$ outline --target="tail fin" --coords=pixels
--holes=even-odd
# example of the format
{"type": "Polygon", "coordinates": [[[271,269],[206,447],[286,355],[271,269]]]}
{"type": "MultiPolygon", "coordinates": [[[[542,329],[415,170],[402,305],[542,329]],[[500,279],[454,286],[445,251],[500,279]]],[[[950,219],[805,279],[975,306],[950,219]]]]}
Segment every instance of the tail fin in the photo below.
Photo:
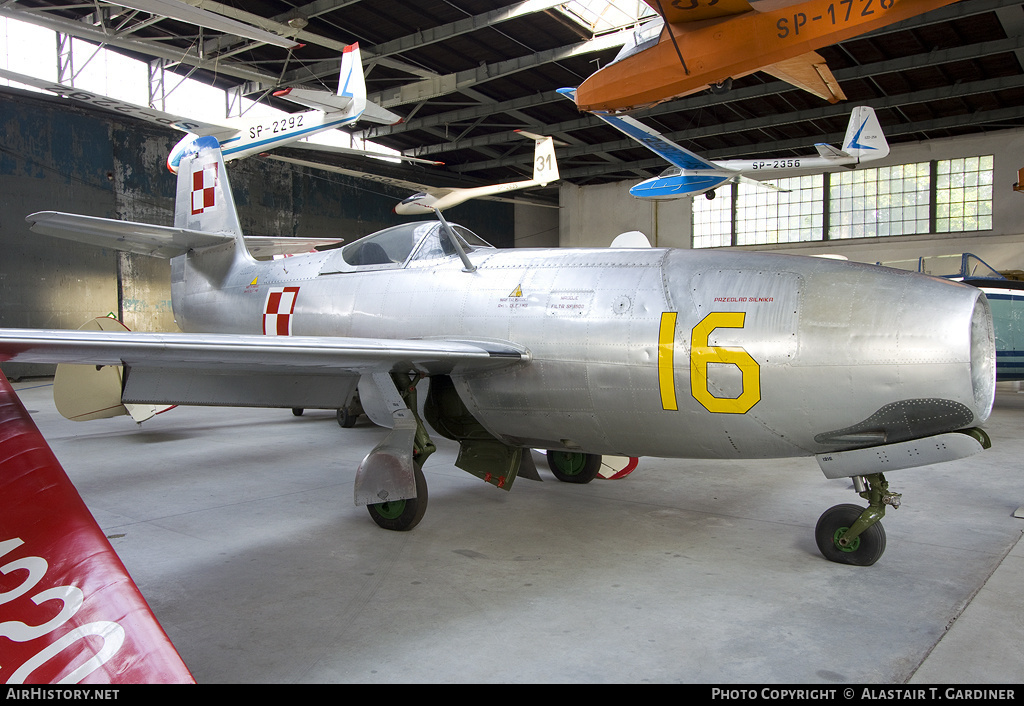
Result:
{"type": "Polygon", "coordinates": [[[358,42],[345,47],[342,58],[337,97],[351,98],[352,102],[346,109],[346,116],[359,117],[364,111],[366,106],[366,88],[358,42]]]}
{"type": "Polygon", "coordinates": [[[174,227],[197,231],[231,234],[241,239],[242,233],[236,211],[219,142],[213,137],[200,137],[195,140],[181,159],[178,171],[174,227]]]}
{"type": "Polygon", "coordinates": [[[889,154],[889,146],[873,109],[866,106],[858,106],[853,109],[843,145],[843,151],[861,161],[869,161],[883,158],[889,154]]]}
{"type": "Polygon", "coordinates": [[[535,152],[533,180],[543,186],[548,183],[559,179],[559,173],[555,154],[553,137],[538,137],[535,141],[535,152]]]}
{"type": "MultiPolygon", "coordinates": [[[[336,94],[318,90],[297,88],[289,88],[278,91],[272,95],[303,106],[331,114],[332,122],[338,118],[354,121],[362,116],[367,107],[365,82],[358,43],[345,47],[342,56],[338,88],[336,94]]],[[[400,116],[372,104],[372,114],[366,117],[377,122],[394,123],[401,120],[400,116]]]]}

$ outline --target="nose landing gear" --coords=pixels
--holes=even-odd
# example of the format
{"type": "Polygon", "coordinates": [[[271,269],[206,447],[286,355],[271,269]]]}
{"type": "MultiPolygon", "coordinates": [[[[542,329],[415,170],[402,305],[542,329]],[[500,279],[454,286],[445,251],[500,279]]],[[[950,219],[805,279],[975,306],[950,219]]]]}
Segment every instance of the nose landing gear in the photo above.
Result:
{"type": "Polygon", "coordinates": [[[820,516],[815,529],[815,540],[824,557],[834,562],[860,566],[872,566],[881,556],[885,550],[886,536],[880,521],[885,513],[885,506],[900,507],[901,494],[889,492],[889,484],[881,473],[865,476],[853,476],[854,485],[860,496],[869,501],[869,506],[865,508],[851,504],[835,505],[820,516]]]}

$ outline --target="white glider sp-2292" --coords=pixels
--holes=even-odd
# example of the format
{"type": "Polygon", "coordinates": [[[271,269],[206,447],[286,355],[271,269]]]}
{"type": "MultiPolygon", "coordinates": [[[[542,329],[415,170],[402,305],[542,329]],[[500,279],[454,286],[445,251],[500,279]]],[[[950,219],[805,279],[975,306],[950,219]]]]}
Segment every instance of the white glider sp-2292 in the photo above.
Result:
{"type": "Polygon", "coordinates": [[[0,77],[105,109],[183,131],[187,133],[171,150],[167,159],[167,167],[174,174],[181,156],[198,137],[213,136],[220,142],[225,160],[229,161],[265,152],[285,145],[321,151],[376,157],[384,157],[431,164],[441,164],[437,161],[384,154],[378,152],[310,143],[303,140],[326,131],[354,124],[358,120],[391,123],[401,121],[400,117],[366,100],[366,91],[358,44],[347,46],[342,55],[338,93],[291,88],[278,91],[274,95],[314,109],[307,111],[270,117],[247,117],[231,118],[215,123],[169,113],[11,71],[0,69],[0,77]]]}
{"type": "Polygon", "coordinates": [[[122,366],[121,401],[131,403],[339,409],[357,395],[371,420],[391,430],[355,471],[354,496],[382,528],[408,531],[422,519],[428,495],[422,467],[434,448],[426,425],[460,444],[457,466],[502,489],[510,489],[518,475],[539,479],[529,449],[536,448],[580,460],[558,478],[585,483],[597,475],[602,455],[724,459],[814,456],[827,478],[849,478],[869,506],[839,505],[823,513],[814,532],[819,548],[829,560],[862,566],[876,562],[886,543],[879,519],[900,501],[882,473],[965,457],[983,450],[995,387],[992,315],[979,288],[877,266],[772,253],[640,248],[495,249],[470,231],[442,220],[402,223],[329,251],[259,262],[246,249],[217,142],[200,140],[178,170],[175,227],[163,229],[166,248],[153,247],[162,230],[150,225],[48,212],[27,216],[35,232],[129,250],[137,245],[170,259],[173,312],[184,333],[139,333],[108,331],[0,330],[0,360],[122,366]],[[416,382],[429,381],[421,419],[416,382]]]}
{"type": "MultiPolygon", "coordinates": [[[[769,157],[751,160],[710,161],[675,143],[648,126],[629,116],[597,111],[592,114],[670,162],[673,166],[658,176],[644,181],[630,188],[629,193],[637,198],[663,200],[696,196],[702,193],[713,199],[715,189],[731,182],[743,182],[763,188],[778,188],[750,178],[748,174],[769,174],[781,176],[810,169],[828,169],[841,166],[853,167],[861,163],[884,158],[889,154],[889,147],[873,109],[859,105],[852,110],[842,149],[838,149],[826,143],[815,144],[818,156],[801,156],[769,157]]],[[[564,88],[557,91],[566,97],[575,100],[575,89],[564,88]]]]}

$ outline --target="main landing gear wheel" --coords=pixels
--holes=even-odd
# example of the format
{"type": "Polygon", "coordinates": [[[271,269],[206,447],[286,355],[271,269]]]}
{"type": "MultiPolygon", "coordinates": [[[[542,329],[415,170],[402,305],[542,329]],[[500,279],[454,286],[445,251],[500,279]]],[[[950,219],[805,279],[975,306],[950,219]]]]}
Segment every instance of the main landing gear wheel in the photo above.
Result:
{"type": "Polygon", "coordinates": [[[415,485],[417,498],[366,505],[371,517],[377,525],[384,529],[395,531],[408,531],[414,528],[424,516],[428,499],[426,482],[419,463],[414,463],[414,469],[415,485]]]}
{"type": "Polygon", "coordinates": [[[569,483],[584,484],[591,482],[599,473],[601,466],[601,456],[597,455],[555,450],[548,450],[547,455],[548,466],[558,480],[569,483]]]}
{"type": "Polygon", "coordinates": [[[818,520],[815,530],[815,536],[818,547],[824,557],[834,562],[860,566],[871,566],[881,557],[885,549],[886,537],[882,525],[878,522],[872,524],[845,546],[841,543],[842,537],[864,512],[864,508],[851,504],[841,504],[833,507],[825,511],[818,520]]]}
{"type": "Polygon", "coordinates": [[[347,407],[337,408],[336,416],[337,422],[342,428],[350,428],[354,426],[358,420],[359,414],[354,414],[347,407]]]}

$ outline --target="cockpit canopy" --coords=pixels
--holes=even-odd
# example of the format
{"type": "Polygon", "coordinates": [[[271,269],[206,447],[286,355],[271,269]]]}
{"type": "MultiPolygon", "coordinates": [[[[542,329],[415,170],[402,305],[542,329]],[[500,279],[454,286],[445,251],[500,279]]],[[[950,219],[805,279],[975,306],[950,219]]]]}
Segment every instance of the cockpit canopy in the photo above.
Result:
{"type": "MultiPolygon", "coordinates": [[[[406,266],[412,263],[458,256],[445,225],[437,221],[405,223],[376,232],[341,248],[338,253],[347,267],[335,267],[330,269],[348,269],[370,267],[375,269],[406,266]]],[[[451,228],[466,252],[493,247],[471,231],[461,226],[452,224],[451,228]]],[[[335,256],[332,260],[333,264],[340,265],[335,256]]]]}
{"type": "Polygon", "coordinates": [[[661,33],[664,28],[664,19],[658,17],[635,30],[633,34],[624,44],[614,59],[608,65],[615,63],[635,54],[645,50],[657,44],[661,33]]]}

